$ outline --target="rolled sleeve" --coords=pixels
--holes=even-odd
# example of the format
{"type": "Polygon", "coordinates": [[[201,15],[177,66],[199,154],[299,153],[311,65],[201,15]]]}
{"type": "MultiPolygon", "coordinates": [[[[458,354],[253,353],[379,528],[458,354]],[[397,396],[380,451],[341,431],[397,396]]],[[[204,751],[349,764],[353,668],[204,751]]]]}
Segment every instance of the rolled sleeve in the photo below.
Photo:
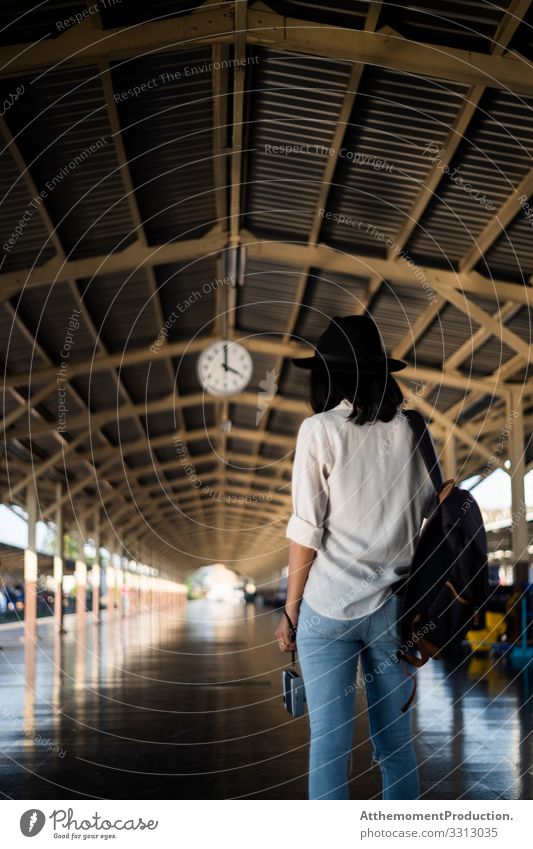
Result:
{"type": "Polygon", "coordinates": [[[297,542],[304,546],[318,550],[319,549],[323,533],[323,528],[314,525],[298,516],[293,512],[287,525],[286,536],[293,541],[297,542]]]}
{"type": "Polygon", "coordinates": [[[330,469],[329,444],[324,428],[319,419],[312,417],[303,421],[298,432],[292,474],[292,513],[286,529],[286,537],[304,546],[318,550],[321,545],[329,497],[328,478],[330,469]]]}

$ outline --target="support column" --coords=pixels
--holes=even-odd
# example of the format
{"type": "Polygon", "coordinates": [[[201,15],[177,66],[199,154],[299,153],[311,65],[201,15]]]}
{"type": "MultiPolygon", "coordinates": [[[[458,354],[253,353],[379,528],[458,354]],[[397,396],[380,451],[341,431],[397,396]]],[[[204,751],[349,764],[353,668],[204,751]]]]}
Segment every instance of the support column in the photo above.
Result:
{"type": "Polygon", "coordinates": [[[113,550],[113,598],[112,605],[116,613],[120,612],[121,604],[120,590],[121,584],[121,565],[119,549],[115,548],[113,550]]]}
{"type": "Polygon", "coordinates": [[[457,474],[457,465],[456,444],[456,440],[453,434],[445,436],[444,450],[443,455],[443,468],[445,480],[452,479],[456,480],[457,474]]]}
{"type": "Polygon", "coordinates": [[[94,515],[94,528],[93,532],[95,548],[95,557],[91,572],[92,602],[92,607],[93,617],[96,622],[100,622],[100,595],[101,573],[100,548],[101,539],[100,524],[100,515],[98,507],[94,515]]]}
{"type": "Polygon", "coordinates": [[[63,585],[64,563],[64,541],[63,509],[61,501],[62,495],[62,487],[59,482],[56,486],[56,504],[55,523],[56,527],[55,550],[53,563],[54,575],[54,612],[55,628],[57,633],[64,633],[63,620],[63,585]]]}
{"type": "Polygon", "coordinates": [[[135,560],[135,571],[133,574],[133,582],[135,598],[135,609],[138,614],[141,610],[141,594],[140,571],[140,562],[137,560],[135,560]]]}
{"type": "Polygon", "coordinates": [[[144,612],[143,584],[142,565],[139,559],[136,563],[137,572],[136,570],[136,583],[137,605],[137,611],[140,613],[144,612]]]}
{"type": "Polygon", "coordinates": [[[138,575],[137,571],[138,567],[138,562],[134,554],[135,549],[136,547],[134,543],[130,543],[129,546],[132,556],[128,559],[129,593],[130,602],[129,611],[131,613],[138,613],[139,607],[138,584],[138,575]]]}
{"type": "Polygon", "coordinates": [[[157,610],[161,610],[162,606],[161,580],[160,575],[160,569],[161,569],[159,557],[152,557],[152,567],[156,570],[156,574],[153,580],[153,592],[152,597],[154,600],[153,602],[157,610]]]}
{"type": "Polygon", "coordinates": [[[139,608],[140,613],[147,613],[147,598],[145,578],[145,565],[143,561],[143,555],[146,549],[141,538],[139,542],[138,571],[139,608]]]}
{"type": "Polygon", "coordinates": [[[134,612],[135,606],[135,599],[133,591],[133,576],[130,565],[129,559],[127,559],[126,567],[124,570],[124,590],[125,610],[128,615],[130,615],[134,612]]]}
{"type": "Polygon", "coordinates": [[[29,646],[35,644],[37,636],[37,588],[38,564],[36,546],[37,505],[35,485],[32,481],[27,490],[27,497],[26,508],[28,516],[28,529],[27,546],[24,552],[24,629],[26,641],[29,646]]]}
{"type": "Polygon", "coordinates": [[[113,562],[114,554],[114,547],[112,540],[108,539],[106,546],[109,553],[109,558],[105,572],[105,603],[108,619],[113,615],[115,600],[115,574],[113,562]]]}
{"type": "Polygon", "coordinates": [[[113,563],[114,573],[114,584],[115,588],[114,595],[114,603],[115,611],[119,616],[122,611],[121,585],[122,579],[122,571],[121,548],[119,543],[114,549],[114,559],[113,563]]]}
{"type": "Polygon", "coordinates": [[[86,529],[83,525],[78,534],[78,550],[75,565],[76,587],[76,620],[79,629],[85,625],[86,617],[87,576],[87,566],[84,557],[84,546],[86,535],[86,529]]]}
{"type": "Polygon", "coordinates": [[[147,587],[147,601],[150,613],[153,612],[156,605],[155,588],[155,579],[151,572],[152,567],[149,567],[149,573],[146,579],[147,587]]]}
{"type": "Polygon", "coordinates": [[[160,578],[159,575],[152,577],[152,601],[154,608],[158,611],[160,611],[162,607],[162,598],[160,578]]]}
{"type": "Polygon", "coordinates": [[[125,616],[129,611],[130,600],[128,594],[128,588],[127,579],[128,571],[124,562],[126,558],[124,545],[122,543],[120,550],[120,563],[117,577],[119,590],[118,593],[119,605],[121,616],[125,616]]]}
{"type": "Polygon", "coordinates": [[[526,513],[526,503],[524,483],[525,473],[525,452],[523,406],[518,392],[512,391],[511,396],[507,403],[509,439],[509,451],[512,507],[511,520],[512,544],[514,567],[514,579],[515,589],[522,588],[528,579],[529,559],[528,547],[529,543],[526,513]]]}
{"type": "Polygon", "coordinates": [[[151,609],[151,588],[147,565],[143,563],[141,578],[141,595],[143,612],[149,613],[151,609]]]}

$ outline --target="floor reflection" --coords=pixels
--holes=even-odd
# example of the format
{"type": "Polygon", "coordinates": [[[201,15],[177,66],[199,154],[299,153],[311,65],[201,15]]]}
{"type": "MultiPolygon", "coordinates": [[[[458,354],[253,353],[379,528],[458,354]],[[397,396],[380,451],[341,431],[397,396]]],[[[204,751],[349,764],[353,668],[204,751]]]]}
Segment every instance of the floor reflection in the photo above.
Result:
{"type": "MultiPolygon", "coordinates": [[[[12,798],[306,798],[307,718],[293,720],[282,710],[279,689],[282,660],[272,639],[278,614],[267,608],[221,602],[194,601],[187,605],[123,617],[117,614],[98,623],[89,614],[82,629],[73,617],[65,617],[66,634],[56,634],[52,623],[40,623],[37,644],[23,640],[20,626],[2,633],[0,708],[0,793],[12,798]]],[[[532,798],[532,672],[509,670],[503,662],[480,657],[459,664],[433,662],[418,673],[419,685],[414,717],[424,799],[465,799],[532,798]]],[[[364,712],[356,732],[352,794],[354,798],[379,798],[380,781],[372,762],[364,712]]]]}

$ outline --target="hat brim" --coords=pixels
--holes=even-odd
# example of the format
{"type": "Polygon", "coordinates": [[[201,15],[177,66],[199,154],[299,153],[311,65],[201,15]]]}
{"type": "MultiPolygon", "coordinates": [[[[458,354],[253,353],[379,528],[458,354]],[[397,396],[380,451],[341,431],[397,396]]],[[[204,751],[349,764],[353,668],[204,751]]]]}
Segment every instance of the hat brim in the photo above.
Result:
{"type": "MultiPolygon", "coordinates": [[[[385,362],[369,363],[355,367],[354,361],[344,364],[339,362],[329,363],[320,357],[313,356],[305,358],[291,358],[292,364],[298,368],[308,370],[325,370],[340,373],[352,373],[355,371],[365,374],[383,374],[385,362]]],[[[402,370],[407,366],[407,362],[392,358],[387,358],[386,362],[387,372],[394,372],[402,370]]]]}

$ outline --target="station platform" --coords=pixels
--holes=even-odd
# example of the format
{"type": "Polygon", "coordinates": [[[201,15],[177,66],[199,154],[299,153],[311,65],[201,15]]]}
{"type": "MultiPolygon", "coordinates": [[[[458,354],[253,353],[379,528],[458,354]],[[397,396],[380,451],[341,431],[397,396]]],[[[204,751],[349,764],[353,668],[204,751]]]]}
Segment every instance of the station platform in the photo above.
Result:
{"type": "MultiPolygon", "coordinates": [[[[0,626],[0,792],[3,798],[190,799],[306,799],[308,718],[291,719],[281,707],[280,671],[287,657],[279,654],[273,635],[278,613],[267,607],[197,600],[177,608],[105,618],[98,623],[88,613],[85,627],[79,628],[74,614],[65,618],[66,634],[56,635],[52,620],[39,620],[35,650],[25,647],[22,625],[0,626]]],[[[530,799],[533,792],[533,739],[531,735],[533,680],[532,672],[512,671],[490,658],[470,658],[453,671],[442,662],[432,662],[418,673],[418,693],[413,708],[423,799],[530,799]]],[[[380,799],[379,769],[372,765],[363,694],[359,700],[351,787],[352,799],[380,799]]]]}

